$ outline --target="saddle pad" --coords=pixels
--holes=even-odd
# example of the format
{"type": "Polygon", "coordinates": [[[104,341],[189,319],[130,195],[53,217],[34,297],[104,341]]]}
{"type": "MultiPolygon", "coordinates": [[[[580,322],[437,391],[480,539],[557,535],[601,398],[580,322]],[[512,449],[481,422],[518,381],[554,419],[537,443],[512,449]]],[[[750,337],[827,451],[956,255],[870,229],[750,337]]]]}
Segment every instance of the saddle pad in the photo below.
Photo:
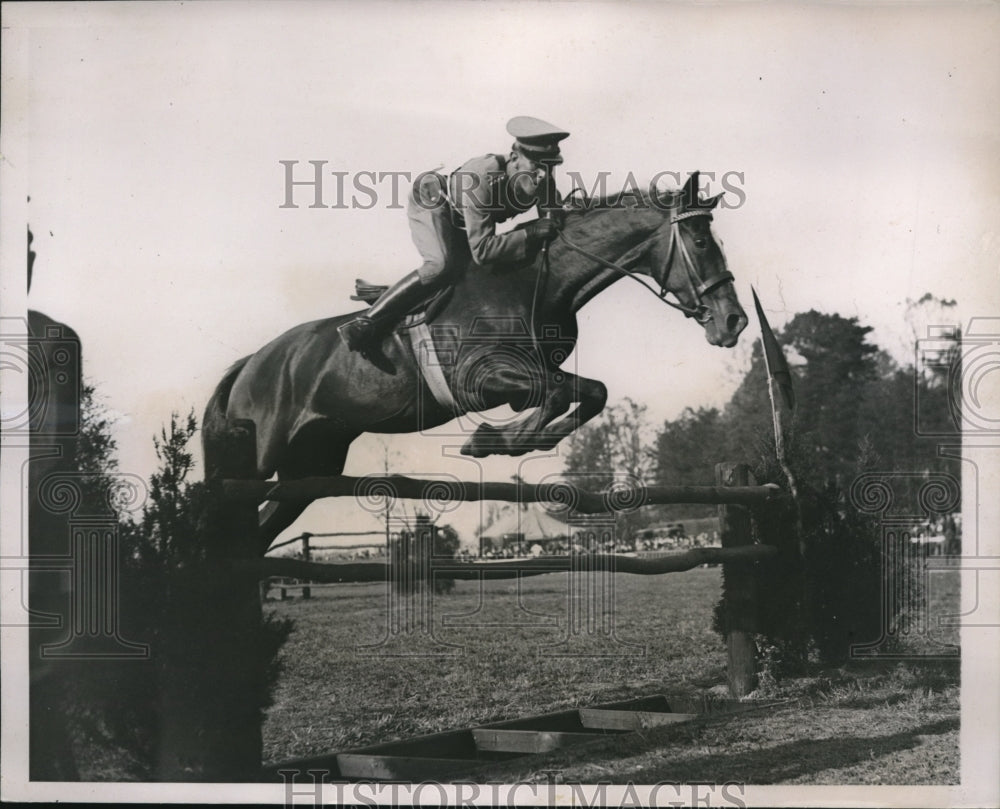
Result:
{"type": "Polygon", "coordinates": [[[432,336],[423,316],[417,315],[406,318],[405,327],[419,368],[436,401],[442,406],[453,412],[456,410],[456,403],[443,373],[440,360],[434,345],[432,336]]]}

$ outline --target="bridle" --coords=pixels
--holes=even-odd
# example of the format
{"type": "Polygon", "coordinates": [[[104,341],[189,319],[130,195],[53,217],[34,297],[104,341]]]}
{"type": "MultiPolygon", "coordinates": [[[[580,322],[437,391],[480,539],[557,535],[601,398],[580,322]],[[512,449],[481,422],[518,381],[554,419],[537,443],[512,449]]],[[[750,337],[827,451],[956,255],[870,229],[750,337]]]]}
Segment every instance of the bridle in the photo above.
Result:
{"type": "Polygon", "coordinates": [[[734,281],[734,277],[728,270],[724,254],[722,254],[722,271],[703,279],[699,278],[695,269],[695,265],[681,236],[679,225],[680,221],[696,217],[707,217],[710,222],[713,218],[709,209],[694,209],[672,215],[669,222],[671,228],[666,263],[667,270],[660,285],[660,298],[666,303],[684,313],[686,317],[694,317],[703,325],[710,317],[708,307],[703,304],[703,296],[725,283],[734,281]],[[680,301],[674,302],[666,299],[667,290],[665,283],[669,276],[675,248],[680,255],[685,273],[685,279],[696,305],[692,307],[684,306],[680,301]]]}
{"type": "Polygon", "coordinates": [[[693,317],[702,325],[711,319],[710,309],[703,302],[704,296],[725,283],[734,281],[734,276],[729,272],[723,255],[723,270],[703,279],[698,276],[695,264],[681,236],[679,222],[696,217],[707,217],[711,222],[712,214],[708,208],[702,208],[673,213],[669,220],[661,225],[633,251],[637,257],[644,252],[646,245],[657,237],[662,229],[669,225],[670,229],[665,272],[661,281],[656,282],[661,286],[659,293],[645,282],[640,275],[627,268],[589,252],[571,241],[560,230],[559,237],[569,248],[591,260],[631,278],[654,294],[664,303],[684,313],[686,317],[693,317]],[[688,289],[695,302],[695,306],[687,306],[680,301],[670,301],[666,296],[669,291],[666,284],[671,271],[675,253],[680,257],[688,289]]]}

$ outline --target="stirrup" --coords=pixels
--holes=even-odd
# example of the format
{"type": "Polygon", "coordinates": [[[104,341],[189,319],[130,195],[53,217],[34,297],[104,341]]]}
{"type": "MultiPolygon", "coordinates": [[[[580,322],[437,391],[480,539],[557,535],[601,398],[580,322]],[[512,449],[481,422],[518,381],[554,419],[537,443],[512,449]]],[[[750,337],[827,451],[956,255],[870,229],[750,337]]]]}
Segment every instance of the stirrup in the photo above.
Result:
{"type": "Polygon", "coordinates": [[[351,296],[351,300],[363,302],[372,305],[390,288],[386,285],[379,285],[366,282],[361,279],[356,279],[355,286],[355,294],[351,296]]]}

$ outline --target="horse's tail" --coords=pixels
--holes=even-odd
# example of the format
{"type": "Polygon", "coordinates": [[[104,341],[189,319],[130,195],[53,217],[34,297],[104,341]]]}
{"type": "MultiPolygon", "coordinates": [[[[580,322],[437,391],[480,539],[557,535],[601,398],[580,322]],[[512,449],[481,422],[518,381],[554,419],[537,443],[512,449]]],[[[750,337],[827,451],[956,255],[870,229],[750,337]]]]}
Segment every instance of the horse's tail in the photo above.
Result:
{"type": "Polygon", "coordinates": [[[227,431],[227,411],[230,394],[236,379],[250,358],[247,356],[233,364],[225,373],[212,395],[206,407],[202,424],[202,444],[206,481],[213,475],[217,467],[217,455],[215,451],[218,438],[227,431]]]}

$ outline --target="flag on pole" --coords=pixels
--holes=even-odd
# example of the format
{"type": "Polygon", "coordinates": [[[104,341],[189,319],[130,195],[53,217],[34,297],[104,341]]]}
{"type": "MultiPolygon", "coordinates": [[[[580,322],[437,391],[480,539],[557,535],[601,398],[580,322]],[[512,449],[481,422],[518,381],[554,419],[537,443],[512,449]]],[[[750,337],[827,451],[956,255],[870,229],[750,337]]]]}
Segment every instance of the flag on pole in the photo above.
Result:
{"type": "Polygon", "coordinates": [[[753,298],[760,325],[765,362],[769,376],[777,386],[781,393],[782,398],[789,409],[794,409],[795,401],[791,373],[783,352],[766,318],[756,292],[752,287],[753,298]]]}

